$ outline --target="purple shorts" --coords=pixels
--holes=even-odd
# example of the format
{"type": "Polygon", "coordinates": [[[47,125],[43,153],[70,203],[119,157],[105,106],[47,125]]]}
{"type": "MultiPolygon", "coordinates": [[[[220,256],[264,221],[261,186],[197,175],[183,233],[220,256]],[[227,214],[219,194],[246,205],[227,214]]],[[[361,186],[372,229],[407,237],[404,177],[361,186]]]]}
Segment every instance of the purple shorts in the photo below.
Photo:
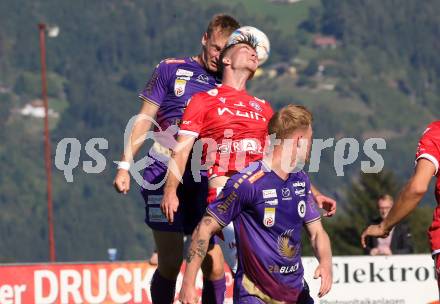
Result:
{"type": "MultiPolygon", "coordinates": [[[[186,170],[183,179],[183,184],[180,184],[177,190],[177,195],[179,199],[179,206],[177,211],[174,216],[174,222],[170,225],[160,209],[160,205],[163,195],[163,186],[155,190],[148,190],[141,186],[141,193],[144,199],[146,213],[145,222],[152,230],[175,232],[182,232],[186,235],[191,234],[205,213],[206,209],[206,201],[208,189],[208,180],[206,176],[201,176],[201,182],[195,182],[192,175],[191,170],[186,170]]],[[[167,168],[159,163],[155,163],[144,171],[144,180],[148,181],[150,185],[155,185],[161,183],[165,178],[167,168]]]]}

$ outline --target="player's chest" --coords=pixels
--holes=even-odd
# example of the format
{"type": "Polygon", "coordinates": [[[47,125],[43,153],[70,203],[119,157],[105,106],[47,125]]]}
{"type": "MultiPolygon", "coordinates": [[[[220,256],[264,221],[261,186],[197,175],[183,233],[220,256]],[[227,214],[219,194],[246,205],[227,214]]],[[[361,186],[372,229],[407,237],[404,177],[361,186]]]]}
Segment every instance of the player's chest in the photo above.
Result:
{"type": "Polygon", "coordinates": [[[203,70],[197,69],[191,66],[184,66],[177,69],[172,76],[168,84],[168,97],[172,99],[179,99],[186,100],[196,93],[206,91],[211,89],[215,87],[217,83],[216,78],[212,75],[203,70]]]}
{"type": "Polygon", "coordinates": [[[265,130],[269,119],[266,114],[262,105],[250,96],[237,98],[218,96],[212,98],[210,102],[207,105],[208,109],[206,113],[205,120],[214,123],[216,122],[234,127],[236,125],[243,125],[252,126],[252,128],[263,129],[265,130]]]}
{"type": "Polygon", "coordinates": [[[305,183],[304,181],[288,181],[284,183],[275,186],[269,184],[265,185],[258,190],[257,197],[257,204],[254,205],[255,216],[257,217],[257,221],[262,223],[266,227],[271,227],[278,226],[284,228],[282,229],[297,226],[302,226],[303,221],[306,214],[306,199],[307,199],[305,183]]]}

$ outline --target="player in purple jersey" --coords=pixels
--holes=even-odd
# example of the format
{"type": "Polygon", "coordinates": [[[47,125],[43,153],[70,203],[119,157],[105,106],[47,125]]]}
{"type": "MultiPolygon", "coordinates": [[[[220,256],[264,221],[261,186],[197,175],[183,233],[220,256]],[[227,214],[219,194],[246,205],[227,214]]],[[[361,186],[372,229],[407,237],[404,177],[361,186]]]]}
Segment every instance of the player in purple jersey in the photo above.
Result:
{"type": "Polygon", "coordinates": [[[234,223],[238,254],[238,268],[234,284],[234,303],[313,303],[303,276],[304,271],[301,262],[301,236],[302,226],[306,229],[319,264],[315,272],[315,278],[321,277],[321,285],[318,296],[322,297],[329,292],[332,282],[332,264],[330,240],[321,223],[317,205],[311,192],[311,185],[307,174],[301,170],[310,153],[312,133],[312,114],[302,106],[289,105],[280,110],[269,122],[269,134],[275,134],[279,143],[272,140],[273,152],[262,160],[254,163],[229,179],[222,192],[213,203],[208,206],[207,212],[195,230],[187,259],[187,265],[180,294],[181,303],[197,303],[197,296],[195,290],[195,280],[197,272],[206,253],[210,237],[232,221],[234,223]]]}
{"type": "MultiPolygon", "coordinates": [[[[177,133],[175,126],[179,124],[188,100],[194,94],[201,91],[206,91],[215,87],[218,81],[216,77],[218,58],[229,36],[239,25],[235,19],[227,15],[220,14],[214,16],[202,38],[202,51],[198,56],[178,59],[167,59],[160,62],[154,71],[151,78],[139,96],[143,103],[140,111],[130,132],[121,160],[118,165],[118,171],[114,181],[114,186],[118,192],[126,194],[130,188],[130,179],[129,170],[134,157],[139,150],[143,142],[143,138],[150,128],[154,117],[157,123],[154,128],[155,141],[148,154],[152,163],[145,168],[143,176],[143,183],[141,191],[145,202],[146,216],[145,222],[152,228],[158,254],[158,267],[153,277],[151,285],[151,295],[154,303],[172,303],[174,298],[176,280],[183,258],[183,238],[185,234],[191,234],[204,212],[207,190],[207,181],[206,176],[201,176],[201,183],[195,183],[189,169],[184,178],[184,187],[180,187],[178,191],[180,199],[184,202],[177,212],[175,222],[170,226],[160,209],[160,203],[162,199],[163,189],[161,185],[165,178],[171,148],[175,142],[174,137],[177,133]]],[[[215,298],[216,285],[224,286],[223,272],[216,273],[208,264],[205,273],[207,277],[205,281],[203,294],[204,302],[209,303],[211,298],[215,298]]],[[[221,287],[219,292],[223,292],[225,287],[221,287]]]]}

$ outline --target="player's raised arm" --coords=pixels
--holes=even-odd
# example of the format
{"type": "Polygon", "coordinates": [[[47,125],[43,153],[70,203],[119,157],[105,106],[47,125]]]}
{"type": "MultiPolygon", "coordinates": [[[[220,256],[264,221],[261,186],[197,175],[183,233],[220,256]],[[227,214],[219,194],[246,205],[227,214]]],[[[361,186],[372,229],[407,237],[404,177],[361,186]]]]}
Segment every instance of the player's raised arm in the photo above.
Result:
{"type": "Polygon", "coordinates": [[[436,169],[433,163],[426,159],[420,159],[417,163],[414,174],[407,183],[399,194],[398,198],[385,219],[379,225],[371,225],[365,229],[361,236],[361,243],[364,248],[366,247],[366,239],[368,236],[375,237],[384,237],[388,236],[392,228],[411,213],[417,206],[428,189],[429,184],[432,177],[435,173],[436,169]]]}
{"type": "Polygon", "coordinates": [[[210,215],[206,214],[196,228],[192,236],[192,240],[186,259],[186,268],[182,285],[179,297],[180,302],[185,304],[198,303],[198,297],[196,292],[195,283],[197,274],[206,255],[208,249],[210,237],[223,228],[218,221],[210,215]]]}
{"type": "Polygon", "coordinates": [[[319,264],[315,271],[314,278],[316,279],[320,277],[321,279],[321,284],[318,296],[321,297],[328,293],[330,291],[333,280],[332,277],[332,255],[330,241],[328,235],[324,229],[320,220],[317,220],[312,222],[305,225],[305,227],[308,233],[314,253],[319,262],[319,264]]]}
{"type": "Polygon", "coordinates": [[[161,208],[167,219],[171,224],[174,220],[174,213],[176,212],[179,205],[179,201],[177,195],[177,189],[182,178],[185,168],[187,162],[193,146],[195,141],[195,137],[188,135],[179,135],[177,139],[177,145],[173,151],[172,156],[169,163],[168,172],[166,183],[164,187],[164,194],[163,199],[161,203],[161,208]]]}
{"type": "Polygon", "coordinates": [[[135,156],[138,152],[144,141],[142,139],[151,127],[151,118],[154,118],[159,108],[156,104],[149,102],[144,102],[137,117],[128,137],[128,142],[125,143],[124,151],[120,163],[118,167],[118,171],[115,177],[113,184],[115,188],[118,192],[126,194],[130,188],[130,182],[129,167],[135,156]]]}

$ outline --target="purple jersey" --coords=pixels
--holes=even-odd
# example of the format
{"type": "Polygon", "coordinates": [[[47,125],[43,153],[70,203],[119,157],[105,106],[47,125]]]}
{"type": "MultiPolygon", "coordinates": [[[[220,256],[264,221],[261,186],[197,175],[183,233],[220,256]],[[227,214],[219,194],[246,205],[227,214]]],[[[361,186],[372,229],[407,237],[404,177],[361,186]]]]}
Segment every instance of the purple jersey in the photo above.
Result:
{"type": "Polygon", "coordinates": [[[219,81],[210,73],[192,58],[180,59],[167,59],[160,62],[157,66],[150,80],[144,89],[138,96],[143,100],[152,103],[160,107],[157,113],[157,122],[163,131],[172,125],[179,125],[181,120],[182,115],[189,99],[196,93],[214,88],[219,81]]]}
{"type": "Polygon", "coordinates": [[[155,139],[161,146],[154,145],[148,154],[163,164],[157,162],[147,167],[144,173],[144,179],[149,182],[156,178],[157,174],[163,173],[166,169],[166,164],[169,158],[169,149],[174,147],[175,142],[174,137],[177,136],[177,129],[168,129],[170,126],[179,126],[184,111],[191,96],[202,91],[207,91],[215,87],[219,81],[213,74],[209,72],[197,62],[192,57],[179,59],[166,59],[161,61],[156,67],[151,78],[139,96],[143,100],[154,104],[159,107],[156,118],[157,124],[154,129],[155,133],[155,139]],[[164,133],[167,129],[170,131],[164,133]]]}
{"type": "Polygon", "coordinates": [[[301,261],[301,234],[303,225],[320,220],[320,216],[313,198],[309,178],[304,171],[289,174],[287,180],[283,180],[261,161],[255,163],[229,179],[222,192],[214,202],[208,206],[207,212],[216,219],[222,226],[226,226],[230,221],[234,223],[238,255],[238,270],[235,278],[234,297],[234,303],[249,296],[255,296],[267,302],[272,301],[284,301],[288,303],[297,302],[304,287],[303,276],[303,267],[301,261]]]}

